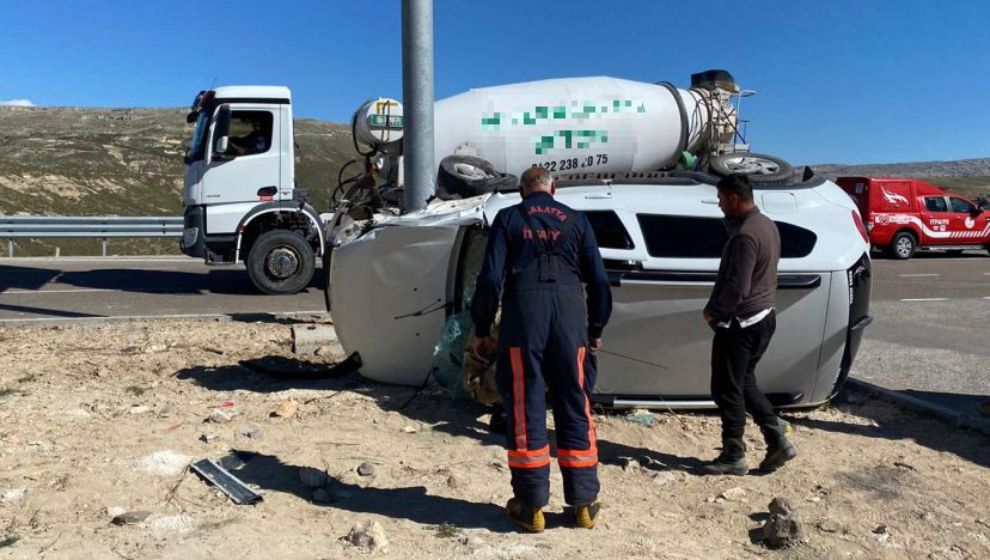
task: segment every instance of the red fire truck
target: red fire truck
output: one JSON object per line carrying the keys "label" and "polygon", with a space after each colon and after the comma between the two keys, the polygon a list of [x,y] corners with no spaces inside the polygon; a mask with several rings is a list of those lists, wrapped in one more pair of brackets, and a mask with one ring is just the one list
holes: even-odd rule
{"label": "red fire truck", "polygon": [[900,178],[840,177],[835,182],[856,201],[873,246],[887,251],[891,257],[908,260],[919,248],[944,250],[957,254],[969,249],[985,249],[990,253],[990,212],[966,198],[920,180]]}

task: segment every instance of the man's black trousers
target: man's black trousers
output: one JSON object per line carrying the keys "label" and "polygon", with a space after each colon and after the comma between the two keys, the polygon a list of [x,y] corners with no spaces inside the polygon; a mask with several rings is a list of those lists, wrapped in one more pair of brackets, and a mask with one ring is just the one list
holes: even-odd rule
{"label": "man's black trousers", "polygon": [[766,350],[774,333],[776,325],[775,312],[771,311],[767,316],[757,323],[743,328],[734,319],[728,328],[716,328],[712,349],[711,361],[712,371],[711,389],[714,400],[719,408],[722,420],[722,438],[743,438],[747,412],[752,415],[756,423],[761,426],[774,423],[776,417],[774,408],[757,386],[755,375],[756,366]]}

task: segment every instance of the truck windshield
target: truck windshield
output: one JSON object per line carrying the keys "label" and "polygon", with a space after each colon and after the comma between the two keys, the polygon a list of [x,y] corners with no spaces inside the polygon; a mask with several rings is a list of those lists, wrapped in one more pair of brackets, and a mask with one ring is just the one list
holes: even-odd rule
{"label": "truck windshield", "polygon": [[188,147],[185,159],[187,163],[202,160],[205,155],[205,145],[210,116],[206,111],[202,111],[198,115],[194,132]]}

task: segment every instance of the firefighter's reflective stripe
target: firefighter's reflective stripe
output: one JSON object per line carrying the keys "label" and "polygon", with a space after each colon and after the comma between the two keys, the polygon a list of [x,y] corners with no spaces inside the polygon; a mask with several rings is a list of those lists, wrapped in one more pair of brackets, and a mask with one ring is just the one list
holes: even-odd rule
{"label": "firefighter's reflective stripe", "polygon": [[596,449],[597,445],[597,438],[595,424],[591,412],[590,400],[588,396],[589,389],[586,387],[585,372],[584,366],[586,357],[586,347],[582,346],[578,348],[577,355],[578,385],[584,391],[585,397],[585,403],[584,410],[588,428],[587,438],[591,449]]}
{"label": "firefighter's reflective stripe", "polygon": [[510,358],[512,373],[512,387],[513,391],[515,439],[516,451],[524,451],[527,449],[526,422],[526,399],[522,351],[520,347],[512,347],[510,350]]}
{"label": "firefighter's reflective stripe", "polygon": [[598,464],[598,452],[597,447],[593,445],[590,449],[584,450],[574,450],[558,449],[558,459],[559,465],[563,468],[573,468],[592,467]]}
{"label": "firefighter's reflective stripe", "polygon": [[510,468],[532,469],[544,467],[549,465],[551,461],[549,444],[538,450],[528,451],[508,451],[508,461]]}

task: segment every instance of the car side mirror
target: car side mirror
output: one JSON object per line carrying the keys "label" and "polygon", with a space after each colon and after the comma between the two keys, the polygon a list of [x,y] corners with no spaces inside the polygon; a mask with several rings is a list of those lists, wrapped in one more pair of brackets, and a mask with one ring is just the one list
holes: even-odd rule
{"label": "car side mirror", "polygon": [[214,155],[219,159],[224,160],[234,158],[233,154],[228,153],[230,148],[229,141],[229,131],[231,116],[230,105],[224,104],[218,108],[213,131],[214,145]]}

